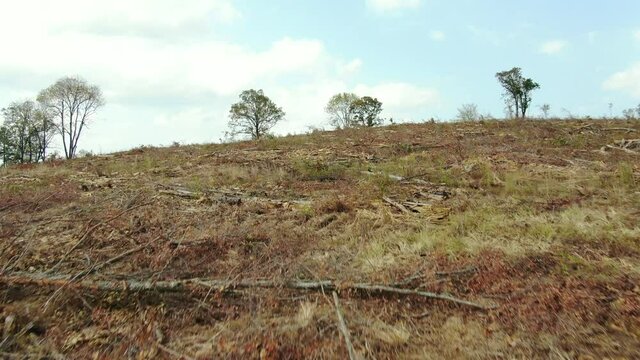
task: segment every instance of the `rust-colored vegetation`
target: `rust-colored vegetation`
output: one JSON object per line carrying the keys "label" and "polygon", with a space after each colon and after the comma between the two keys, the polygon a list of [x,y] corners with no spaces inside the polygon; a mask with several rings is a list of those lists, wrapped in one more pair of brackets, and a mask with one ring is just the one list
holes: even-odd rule
{"label": "rust-colored vegetation", "polygon": [[[500,121],[397,125],[368,129],[353,129],[230,144],[135,149],[127,152],[27,167],[0,169],[0,318],[4,324],[0,340],[0,358],[55,358],[210,359],[214,358],[267,359],[347,358],[349,352],[339,327],[331,291],[338,291],[341,309],[356,355],[365,358],[583,358],[640,358],[640,140],[639,121]],[[442,299],[362,288],[362,284],[434,293],[480,305],[481,309]],[[304,290],[297,285],[324,282],[331,285]]]}

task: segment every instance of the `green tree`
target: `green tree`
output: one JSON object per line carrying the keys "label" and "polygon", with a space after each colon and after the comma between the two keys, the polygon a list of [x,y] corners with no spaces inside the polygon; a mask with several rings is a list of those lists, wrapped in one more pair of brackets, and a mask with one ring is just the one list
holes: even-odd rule
{"label": "green tree", "polygon": [[69,159],[75,157],[80,136],[99,108],[105,104],[101,89],[97,86],[91,85],[85,80],[78,77],[66,77],[61,79],[46,89],[41,91],[38,97],[38,102],[40,102],[47,114],[51,116],[55,124],[56,129],[61,135],[66,158]]}
{"label": "green tree", "polygon": [[356,94],[344,92],[334,95],[329,101],[325,108],[325,112],[328,114],[331,125],[337,128],[347,128],[353,126],[353,117],[354,115],[351,110],[351,105],[360,98]]}
{"label": "green tree", "polygon": [[376,126],[382,124],[382,120],[379,116],[382,110],[382,103],[376,98],[368,97],[367,95],[352,102],[349,110],[353,115],[353,123],[359,126],[370,127]]}
{"label": "green tree", "polygon": [[530,78],[525,78],[522,74],[522,69],[515,67],[510,70],[496,73],[496,78],[505,91],[504,96],[508,105],[513,105],[515,108],[515,113],[516,117],[526,118],[526,112],[530,107],[532,100],[531,93],[541,86]]}
{"label": "green tree", "polygon": [[241,101],[232,105],[230,111],[229,117],[230,117],[229,125],[232,130],[232,135],[239,134],[249,135],[254,140],[259,139],[269,132],[271,128],[284,118],[285,112],[266,96],[264,95],[263,90],[252,90],[244,90],[239,96]]}
{"label": "green tree", "polygon": [[2,165],[6,165],[12,163],[12,159],[14,152],[12,139],[10,138],[10,134],[9,130],[6,125],[3,124],[0,128],[0,158],[2,161]]}
{"label": "green tree", "polygon": [[26,163],[44,161],[46,157],[46,151],[50,144],[53,131],[53,127],[51,121],[46,112],[41,109],[35,102],[29,100],[22,102],[15,102],[11,104],[6,108],[1,110],[4,120],[2,141],[3,145],[2,153],[4,163]]}

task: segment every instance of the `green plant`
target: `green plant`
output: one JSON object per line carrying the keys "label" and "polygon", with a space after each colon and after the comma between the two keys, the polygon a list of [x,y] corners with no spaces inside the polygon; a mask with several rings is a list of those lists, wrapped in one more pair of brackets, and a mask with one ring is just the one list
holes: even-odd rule
{"label": "green plant", "polygon": [[313,181],[335,181],[344,178],[346,171],[346,167],[341,164],[329,163],[323,160],[304,159],[294,162],[294,170],[302,180]]}

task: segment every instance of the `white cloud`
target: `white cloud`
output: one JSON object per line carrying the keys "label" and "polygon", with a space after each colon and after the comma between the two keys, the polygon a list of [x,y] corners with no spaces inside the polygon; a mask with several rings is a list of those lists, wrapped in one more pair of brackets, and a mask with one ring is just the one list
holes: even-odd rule
{"label": "white cloud", "polygon": [[421,4],[421,0],[367,0],[368,7],[379,13],[386,13],[406,9],[413,9],[418,8]]}
{"label": "white cloud", "polygon": [[187,0],[180,2],[173,0],[112,0],[108,1],[92,0],[59,0],[55,1],[39,0],[23,0],[6,6],[0,14],[0,26],[8,28],[19,29],[23,32],[41,35],[45,32],[56,31],[87,31],[101,33],[121,33],[132,34],[153,31],[160,32],[164,31],[164,35],[189,28],[205,28],[211,20],[228,23],[240,18],[240,14],[233,4],[233,0]]}
{"label": "white cloud", "polygon": [[544,43],[540,45],[539,51],[544,54],[551,55],[557,54],[563,51],[566,47],[568,45],[566,41],[560,40],[553,40]]}
{"label": "white cloud", "polygon": [[421,120],[416,118],[411,119],[415,113],[425,113],[441,105],[441,98],[439,93],[436,89],[427,87],[421,87],[411,84],[400,82],[392,82],[372,86],[362,85],[355,86],[354,92],[360,96],[370,96],[378,98],[383,104],[384,112],[385,116],[399,117],[403,120]]}
{"label": "white cloud", "polygon": [[429,33],[430,38],[435,41],[444,41],[446,36],[444,32],[442,31],[434,30]]}
{"label": "white cloud", "polygon": [[623,71],[618,72],[609,77],[604,83],[603,86],[606,90],[614,90],[628,92],[632,97],[640,98],[640,62]]}
{"label": "white cloud", "polygon": [[[236,101],[239,92],[248,88],[260,88],[287,112],[286,120],[275,129],[278,133],[303,132],[310,125],[326,125],[324,107],[330,96],[338,92],[352,90],[355,76],[364,64],[360,58],[345,59],[330,53],[320,40],[284,37],[260,48],[249,47],[222,39],[216,32],[217,26],[230,26],[243,16],[235,9],[233,0],[117,0],[110,1],[68,0],[24,0],[5,7],[0,14],[0,42],[5,50],[0,58],[0,107],[11,101],[36,96],[38,91],[64,75],[80,75],[103,89],[107,102],[79,143],[82,148],[97,151],[113,151],[143,144],[169,144],[174,140],[184,142],[208,142],[218,140],[227,127],[229,105]],[[431,90],[406,84],[386,84],[359,88],[379,97],[388,110],[406,111],[403,105],[415,110],[435,97]]]}
{"label": "white cloud", "polygon": [[355,73],[359,71],[363,64],[363,61],[360,59],[354,59],[344,65],[343,65],[341,69],[343,73],[348,74],[350,74]]}

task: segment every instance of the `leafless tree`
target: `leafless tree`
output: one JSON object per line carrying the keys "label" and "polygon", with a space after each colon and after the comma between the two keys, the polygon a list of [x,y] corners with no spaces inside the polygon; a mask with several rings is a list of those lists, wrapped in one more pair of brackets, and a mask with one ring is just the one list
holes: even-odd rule
{"label": "leafless tree", "polygon": [[98,86],[88,84],[84,79],[77,77],[66,77],[61,79],[46,89],[40,92],[38,100],[46,111],[53,117],[55,125],[62,138],[66,158],[71,159],[76,155],[78,142],[83,130],[92,119],[98,109],[105,104],[102,92]]}
{"label": "leafless tree", "polygon": [[551,108],[552,107],[548,104],[544,104],[538,107],[540,109],[542,113],[542,117],[545,119],[548,119],[550,114]]}
{"label": "leafless tree", "polygon": [[472,103],[468,103],[470,104],[464,104],[459,108],[458,109],[458,117],[457,115],[458,120],[465,121],[475,121],[479,120],[481,116],[478,111],[477,105]]}

